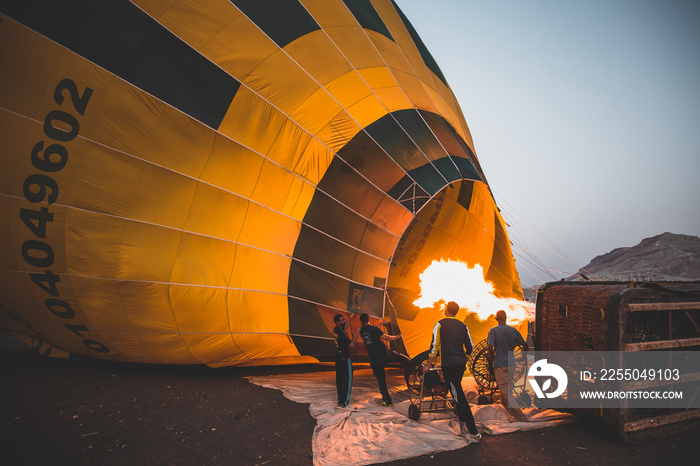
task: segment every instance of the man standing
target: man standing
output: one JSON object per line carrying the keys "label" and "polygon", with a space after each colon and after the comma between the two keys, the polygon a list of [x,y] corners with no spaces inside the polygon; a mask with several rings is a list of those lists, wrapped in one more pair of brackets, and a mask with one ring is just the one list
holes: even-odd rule
{"label": "man standing", "polygon": [[511,422],[515,420],[524,421],[529,421],[520,408],[510,408],[508,401],[510,389],[509,385],[508,366],[508,353],[514,350],[516,346],[522,347],[522,351],[528,351],[529,347],[519,332],[513,327],[506,325],[507,316],[505,310],[499,310],[495,316],[498,326],[491,328],[487,336],[487,340],[489,360],[493,367],[497,385],[501,394],[501,403],[507,411]]}
{"label": "man standing", "polygon": [[471,354],[473,347],[467,326],[455,317],[459,309],[459,305],[455,301],[450,301],[445,308],[445,318],[437,322],[433,329],[432,340],[428,360],[423,367],[423,372],[427,373],[436,358],[440,361],[443,377],[450,390],[453,400],[457,402],[456,410],[459,418],[461,433],[469,444],[481,441],[481,434],[478,433],[472,413],[462,387],[461,382],[466,368],[467,356]]}
{"label": "man standing", "polygon": [[334,316],[335,327],[333,333],[336,351],[335,352],[336,383],[338,400],[338,405],[344,408],[348,405],[350,398],[352,386],[353,367],[350,352],[351,339],[346,332],[347,321],[341,313]]}
{"label": "man standing", "polygon": [[[359,334],[362,338],[368,353],[371,368],[375,377],[377,380],[382,399],[381,405],[389,407],[393,404],[387,388],[385,370],[386,363],[389,362],[393,352],[390,352],[384,342],[394,341],[402,337],[402,334],[394,335],[387,335],[378,327],[369,324],[369,317],[366,312],[360,315],[361,326]],[[383,320],[380,325],[386,325],[390,322]]]}

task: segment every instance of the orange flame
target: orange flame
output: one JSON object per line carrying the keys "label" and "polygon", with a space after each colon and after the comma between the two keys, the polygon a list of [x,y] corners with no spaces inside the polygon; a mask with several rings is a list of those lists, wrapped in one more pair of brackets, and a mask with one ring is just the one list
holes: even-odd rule
{"label": "orange flame", "polygon": [[505,310],[508,316],[508,325],[514,325],[527,320],[534,321],[535,312],[534,305],[528,302],[512,298],[502,298],[495,296],[493,284],[485,280],[483,268],[479,263],[471,268],[464,262],[440,259],[433,261],[420,276],[421,295],[413,304],[423,309],[431,308],[438,304],[444,304],[450,301],[456,302],[469,313],[475,313],[481,321],[485,321],[499,310]]}

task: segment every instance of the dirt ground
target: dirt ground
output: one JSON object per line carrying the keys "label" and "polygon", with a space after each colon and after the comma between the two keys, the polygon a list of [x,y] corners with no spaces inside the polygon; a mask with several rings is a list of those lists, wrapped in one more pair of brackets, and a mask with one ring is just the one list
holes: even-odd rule
{"label": "dirt ground", "polygon": [[[312,465],[311,439],[316,422],[309,413],[308,406],[285,399],[281,391],[259,387],[247,382],[246,376],[312,371],[333,370],[331,366],[296,366],[212,369],[201,366],[160,366],[136,364],[119,364],[83,359],[60,360],[43,357],[30,352],[14,338],[2,336],[0,342],[0,456],[4,465],[238,465]],[[700,430],[629,446],[594,425],[579,422],[556,427],[492,437],[485,435],[481,443],[459,449],[385,464],[418,466],[442,464],[660,464],[667,462],[695,465],[700,454]]]}

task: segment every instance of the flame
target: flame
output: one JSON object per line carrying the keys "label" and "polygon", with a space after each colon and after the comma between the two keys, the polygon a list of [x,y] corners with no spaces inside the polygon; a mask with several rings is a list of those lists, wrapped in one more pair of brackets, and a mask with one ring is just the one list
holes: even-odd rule
{"label": "flame", "polygon": [[485,281],[483,267],[477,263],[472,269],[464,262],[440,259],[433,261],[420,276],[421,295],[413,304],[423,309],[431,308],[438,304],[444,305],[451,300],[456,302],[469,313],[474,313],[481,321],[485,321],[499,310],[505,310],[508,317],[508,324],[513,325],[526,321],[534,321],[535,312],[534,305],[528,302],[512,298],[503,298],[495,296],[493,283]]}

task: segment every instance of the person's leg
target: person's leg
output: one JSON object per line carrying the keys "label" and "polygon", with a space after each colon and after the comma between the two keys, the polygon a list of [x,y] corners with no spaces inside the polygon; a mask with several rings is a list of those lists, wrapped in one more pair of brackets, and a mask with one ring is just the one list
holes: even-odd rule
{"label": "person's leg", "polygon": [[380,392],[382,396],[382,400],[388,405],[392,405],[392,400],[389,394],[386,382],[385,367],[385,363],[378,363],[371,365],[371,367],[374,375],[377,380]]}
{"label": "person's leg", "polygon": [[347,373],[347,377],[348,379],[346,392],[347,392],[344,405],[345,403],[346,407],[350,400],[351,396],[352,385],[353,377],[353,369],[352,360],[348,358],[346,367]]}
{"label": "person's leg", "polygon": [[528,421],[526,417],[519,408],[511,408],[509,405],[510,389],[509,382],[508,367],[499,367],[494,369],[496,381],[498,387],[501,395],[501,403],[507,411],[510,420]]}
{"label": "person's leg", "polygon": [[338,404],[343,405],[347,396],[347,369],[346,360],[335,360],[336,380],[336,384]]}
{"label": "person's leg", "polygon": [[466,367],[459,365],[442,366],[443,377],[449,388],[451,395],[457,404],[456,409],[460,422],[465,423],[470,434],[477,435],[478,433],[472,413],[461,384]]}
{"label": "person's leg", "polygon": [[496,380],[497,385],[500,392],[500,401],[504,408],[508,409],[508,395],[509,391],[508,380],[508,367],[497,367],[493,369]]}

